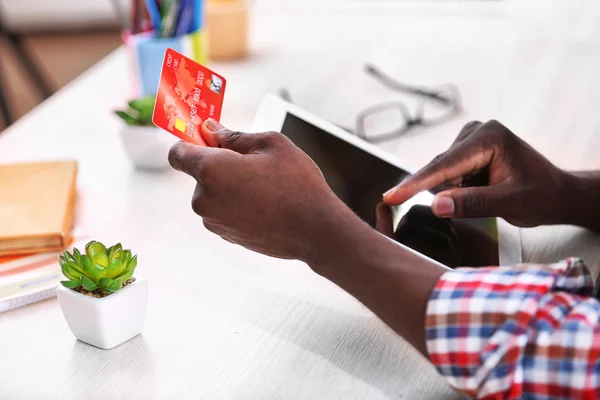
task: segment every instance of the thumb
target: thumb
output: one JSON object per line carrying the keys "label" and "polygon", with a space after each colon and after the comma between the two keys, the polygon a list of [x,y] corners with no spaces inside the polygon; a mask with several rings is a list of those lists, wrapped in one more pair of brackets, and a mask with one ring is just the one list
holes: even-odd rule
{"label": "thumb", "polygon": [[211,147],[216,147],[229,149],[242,154],[245,154],[250,152],[257,147],[257,140],[259,135],[230,130],[226,128],[217,121],[213,119],[207,119],[202,125],[201,130],[203,137]]}
{"label": "thumb", "polygon": [[511,202],[506,188],[496,185],[497,186],[478,187],[462,188],[449,190],[438,193],[434,198],[432,205],[432,210],[436,216],[448,218],[452,217],[457,218],[503,217]]}
{"label": "thumb", "polygon": [[392,238],[394,233],[393,218],[393,214],[391,208],[383,203],[379,203],[376,207],[376,229],[381,233],[388,237]]}

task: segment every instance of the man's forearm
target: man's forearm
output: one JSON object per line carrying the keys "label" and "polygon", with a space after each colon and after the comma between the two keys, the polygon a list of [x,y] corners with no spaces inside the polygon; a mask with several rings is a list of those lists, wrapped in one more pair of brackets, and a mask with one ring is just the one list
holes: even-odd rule
{"label": "man's forearm", "polygon": [[361,221],[357,221],[350,230],[345,230],[343,235],[339,235],[329,247],[328,257],[312,260],[309,264],[313,270],[336,284],[359,300],[406,340],[426,356],[425,337],[425,316],[428,299],[434,286],[446,269],[383,236]]}
{"label": "man's forearm", "polygon": [[600,171],[583,171],[581,172],[569,172],[567,190],[565,194],[564,210],[557,210],[565,215],[564,219],[564,223],[581,226],[596,231],[600,231]]}

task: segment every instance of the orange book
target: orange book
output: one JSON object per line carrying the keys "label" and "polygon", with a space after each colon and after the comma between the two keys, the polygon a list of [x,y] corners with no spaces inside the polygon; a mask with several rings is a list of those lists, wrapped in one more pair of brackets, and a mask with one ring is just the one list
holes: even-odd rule
{"label": "orange book", "polygon": [[66,248],[70,239],[72,227],[76,193],[76,181],[78,166],[75,161],[59,161],[55,162],[25,163],[0,165],[0,256],[56,251]]}

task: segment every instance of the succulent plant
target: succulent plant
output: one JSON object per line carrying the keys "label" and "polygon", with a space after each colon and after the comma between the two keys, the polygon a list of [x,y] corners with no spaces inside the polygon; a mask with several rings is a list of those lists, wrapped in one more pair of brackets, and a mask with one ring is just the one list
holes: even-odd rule
{"label": "succulent plant", "polygon": [[60,283],[65,287],[76,290],[82,287],[89,292],[100,291],[113,293],[121,289],[123,284],[131,279],[137,265],[137,255],[132,256],[131,250],[123,249],[121,244],[119,243],[108,248],[99,241],[91,241],[86,244],[84,254],[74,247],[72,254],[65,250],[63,255],[59,256],[59,262],[63,275],[69,279]]}
{"label": "succulent plant", "polygon": [[153,94],[139,99],[132,100],[128,102],[129,110],[114,110],[115,114],[119,116],[126,124],[134,126],[142,126],[151,125],[151,121],[156,97]]}

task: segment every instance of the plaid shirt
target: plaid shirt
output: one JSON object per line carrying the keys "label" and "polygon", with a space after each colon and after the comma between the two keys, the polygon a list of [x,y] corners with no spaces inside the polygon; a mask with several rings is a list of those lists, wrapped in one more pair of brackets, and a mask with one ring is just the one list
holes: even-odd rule
{"label": "plaid shirt", "polygon": [[512,268],[462,268],[445,273],[435,286],[427,305],[426,334],[427,347],[430,359],[456,390],[473,397],[487,399],[600,399],[600,302],[593,297],[593,281],[585,265],[579,259],[569,259],[553,265],[522,265]]}

